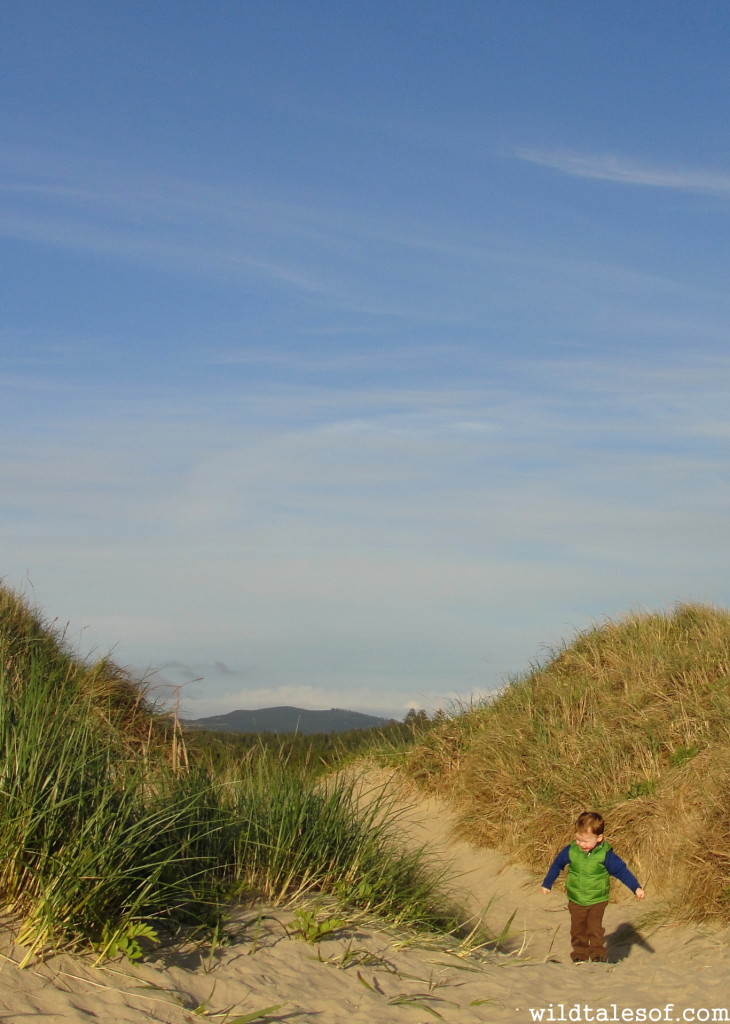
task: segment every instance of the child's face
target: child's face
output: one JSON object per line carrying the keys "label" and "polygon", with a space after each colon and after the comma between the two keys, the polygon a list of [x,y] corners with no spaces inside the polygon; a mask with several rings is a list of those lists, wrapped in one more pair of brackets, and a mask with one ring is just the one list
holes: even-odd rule
{"label": "child's face", "polygon": [[597,835],[587,832],[576,833],[575,838],[578,845],[583,852],[589,852],[595,848],[603,839],[603,835]]}

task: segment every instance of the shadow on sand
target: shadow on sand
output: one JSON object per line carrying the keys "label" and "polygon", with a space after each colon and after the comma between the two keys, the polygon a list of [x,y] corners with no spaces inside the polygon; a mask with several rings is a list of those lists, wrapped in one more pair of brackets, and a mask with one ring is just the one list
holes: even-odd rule
{"label": "shadow on sand", "polygon": [[617,926],[615,930],[606,936],[606,941],[609,959],[613,962],[618,962],[627,959],[633,946],[638,946],[650,953],[654,953],[655,949],[641,933],[630,923],[626,922]]}

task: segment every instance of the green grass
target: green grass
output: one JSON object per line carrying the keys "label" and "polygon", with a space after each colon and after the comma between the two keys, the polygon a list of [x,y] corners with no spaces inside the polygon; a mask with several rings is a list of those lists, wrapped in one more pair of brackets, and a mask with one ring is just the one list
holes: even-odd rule
{"label": "green grass", "polygon": [[365,809],[357,805],[352,778],[334,777],[325,784],[306,768],[287,765],[269,754],[208,764],[203,756],[187,757],[178,730],[155,711],[140,685],[107,661],[89,665],[76,657],[55,629],[46,625],[18,596],[0,589],[0,899],[22,920],[20,939],[31,952],[63,946],[137,952],[136,936],[187,924],[214,923],[229,900],[260,896],[275,903],[323,893],[343,905],[387,915],[390,920],[432,927],[446,924],[446,899],[420,854],[403,852],[397,840],[397,826],[382,799]]}
{"label": "green grass", "polygon": [[286,761],[290,766],[306,768],[308,771],[323,774],[366,757],[376,760],[381,750],[390,763],[398,751],[404,752],[434,724],[424,711],[411,711],[404,721],[392,721],[381,727],[352,730],[338,733],[310,734],[295,733],[277,734],[270,732],[242,734],[185,728],[185,740],[215,768],[224,768],[233,759],[239,760],[265,752],[280,761]]}
{"label": "green grass", "polygon": [[460,810],[462,833],[472,842],[502,849],[543,872],[559,847],[571,839],[571,824],[583,809],[599,809],[607,817],[610,838],[654,896],[671,901],[675,914],[730,921],[730,857],[723,851],[730,797],[730,612],[700,605],[679,605],[672,612],[636,614],[589,629],[520,678],[512,680],[496,698],[456,713],[433,729],[405,757],[405,771],[428,790],[449,798]]}

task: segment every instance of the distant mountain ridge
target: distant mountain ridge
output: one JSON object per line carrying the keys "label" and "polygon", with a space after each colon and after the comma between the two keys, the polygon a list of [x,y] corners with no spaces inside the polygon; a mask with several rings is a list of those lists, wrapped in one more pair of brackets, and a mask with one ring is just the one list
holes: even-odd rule
{"label": "distant mountain ridge", "polygon": [[287,706],[279,706],[254,710],[238,710],[222,715],[213,716],[187,721],[183,723],[188,728],[235,733],[261,733],[266,732],[279,734],[296,733],[310,735],[343,732],[358,729],[370,729],[384,726],[394,720],[336,708],[316,711]]}

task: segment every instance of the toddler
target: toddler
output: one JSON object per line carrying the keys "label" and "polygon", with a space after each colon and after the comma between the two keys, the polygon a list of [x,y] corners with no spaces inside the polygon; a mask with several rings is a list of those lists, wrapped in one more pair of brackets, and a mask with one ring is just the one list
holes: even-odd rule
{"label": "toddler", "polygon": [[610,876],[618,878],[641,900],[646,894],[632,873],[604,839],[605,821],[599,813],[583,812],[575,822],[575,840],[560,851],[550,867],[542,884],[542,892],[547,894],[562,869],[567,867],[566,886],[571,922],[572,962],[594,961],[607,962],[607,953],[604,941],[603,915],[609,898]]}

